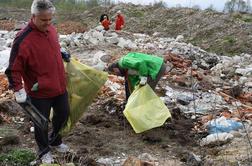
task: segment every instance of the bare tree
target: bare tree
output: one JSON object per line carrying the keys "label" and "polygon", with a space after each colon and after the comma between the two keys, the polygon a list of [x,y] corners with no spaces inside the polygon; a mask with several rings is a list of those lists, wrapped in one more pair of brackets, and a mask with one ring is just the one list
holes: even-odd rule
{"label": "bare tree", "polygon": [[163,1],[161,0],[157,1],[155,0],[153,4],[154,7],[167,7],[167,4]]}
{"label": "bare tree", "polygon": [[251,12],[251,1],[249,0],[247,0],[246,6],[246,10],[247,12]]}
{"label": "bare tree", "polygon": [[196,5],[192,6],[193,9],[200,10],[200,6],[199,5]]}
{"label": "bare tree", "polygon": [[176,3],[176,8],[181,8],[182,6],[179,2],[177,5]]}
{"label": "bare tree", "polygon": [[206,8],[206,10],[211,11],[215,11],[215,9],[212,3],[210,6]]}
{"label": "bare tree", "polygon": [[227,1],[225,4],[224,11],[229,13],[238,12],[245,12],[249,9],[247,8],[250,8],[250,0],[244,1],[246,0],[229,0],[231,1]]}

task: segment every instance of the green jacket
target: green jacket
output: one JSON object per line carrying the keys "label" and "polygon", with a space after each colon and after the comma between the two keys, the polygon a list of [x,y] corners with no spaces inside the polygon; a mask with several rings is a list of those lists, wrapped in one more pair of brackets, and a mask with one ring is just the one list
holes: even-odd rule
{"label": "green jacket", "polygon": [[163,58],[155,56],[142,53],[141,53],[131,52],[133,53],[128,53],[126,56],[122,57],[119,61],[119,67],[124,69],[133,70],[137,71],[139,73],[136,75],[129,75],[129,80],[131,84],[131,90],[133,90],[135,86],[136,85],[137,85],[140,79],[139,76],[151,77],[154,81],[155,80],[158,74],[163,63]]}

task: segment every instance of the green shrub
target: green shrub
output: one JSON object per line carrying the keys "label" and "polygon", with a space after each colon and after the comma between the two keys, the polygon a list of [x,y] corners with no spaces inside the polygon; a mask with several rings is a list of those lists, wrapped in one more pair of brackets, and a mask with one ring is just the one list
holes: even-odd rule
{"label": "green shrub", "polygon": [[130,11],[128,15],[130,16],[128,17],[143,17],[144,16],[144,12],[139,10],[133,10],[131,11]]}
{"label": "green shrub", "polygon": [[235,37],[231,36],[226,36],[225,38],[224,36],[224,41],[222,42],[232,44],[236,42],[236,41]]}
{"label": "green shrub", "polygon": [[35,155],[32,151],[25,149],[14,149],[9,152],[10,153],[0,154],[0,166],[25,166],[29,165],[31,161],[35,160]]}
{"label": "green shrub", "polygon": [[245,16],[241,19],[245,22],[252,22],[252,16]]}
{"label": "green shrub", "polygon": [[30,0],[0,0],[0,6],[5,7],[11,7],[26,8],[30,8],[32,1]]}

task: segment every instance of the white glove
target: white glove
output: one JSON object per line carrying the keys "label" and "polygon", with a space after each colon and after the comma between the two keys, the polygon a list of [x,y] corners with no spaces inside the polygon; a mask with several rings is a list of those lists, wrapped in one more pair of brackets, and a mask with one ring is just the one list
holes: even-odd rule
{"label": "white glove", "polygon": [[26,102],[27,96],[26,92],[24,88],[23,88],[18,91],[14,92],[15,98],[17,102],[18,103],[22,103]]}
{"label": "white glove", "polygon": [[147,77],[144,77],[140,76],[140,83],[138,84],[143,85],[145,85],[147,82]]}

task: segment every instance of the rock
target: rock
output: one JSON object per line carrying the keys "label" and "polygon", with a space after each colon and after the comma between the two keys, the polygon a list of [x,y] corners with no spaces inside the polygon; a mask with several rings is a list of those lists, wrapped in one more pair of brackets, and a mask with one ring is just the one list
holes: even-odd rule
{"label": "rock", "polygon": [[15,24],[14,29],[16,30],[20,30],[24,28],[27,24],[27,22],[23,21],[19,21]]}
{"label": "rock", "polygon": [[104,41],[104,37],[102,32],[96,31],[95,30],[92,34],[92,37],[96,38],[98,41],[103,42]]}
{"label": "rock", "polygon": [[111,57],[110,55],[106,55],[106,54],[100,57],[101,62],[102,61],[108,63],[110,61]]}
{"label": "rock", "polygon": [[11,100],[7,99],[9,100],[4,100],[0,101],[0,112],[6,112],[11,115],[16,115],[18,111],[19,112],[22,111],[22,107],[13,100]]}
{"label": "rock", "polygon": [[38,166],[61,166],[58,164],[41,164]]}
{"label": "rock", "polygon": [[201,158],[199,157],[201,156],[196,155],[192,152],[187,151],[183,151],[183,153],[182,151],[180,155],[179,153],[179,155],[182,161],[183,161],[187,164],[186,165],[196,166],[200,166],[202,162]]}
{"label": "rock", "polygon": [[246,87],[247,85],[246,86],[248,78],[243,76],[239,78],[239,83],[241,84],[245,84]]}
{"label": "rock", "polygon": [[231,131],[230,134],[231,134],[235,137],[239,138],[243,136],[239,131]]}
{"label": "rock", "polygon": [[191,101],[193,101],[193,96],[192,95],[188,95],[182,94],[177,97],[177,102],[183,105],[187,105],[190,104]]}
{"label": "rock", "polygon": [[246,82],[245,85],[246,87],[251,88],[252,88],[252,82]]}
{"label": "rock", "polygon": [[177,42],[184,42],[184,36],[182,35],[178,35],[175,40]]}
{"label": "rock", "polygon": [[235,137],[232,134],[228,133],[214,133],[216,134],[211,134],[207,136],[208,137],[202,139],[200,143],[201,146],[207,146],[205,145],[212,146],[217,146],[227,143],[233,139]]}
{"label": "rock", "polygon": [[140,155],[139,154],[138,158],[145,161],[157,161],[157,159],[153,157],[153,156],[148,153],[144,153]]}
{"label": "rock", "polygon": [[105,39],[108,43],[109,44],[118,44],[119,40],[118,37],[106,37]]}
{"label": "rock", "polygon": [[126,41],[129,43],[127,44],[126,48],[131,49],[137,49],[137,45],[131,41],[130,40]]}
{"label": "rock", "polygon": [[99,41],[95,38],[93,37],[89,37],[88,41],[94,45],[98,45]]}
{"label": "rock", "polygon": [[0,147],[3,146],[8,145],[12,145],[19,144],[20,140],[20,138],[18,137],[20,137],[17,130],[9,128],[3,127],[1,127],[0,130]]}
{"label": "rock", "polygon": [[128,157],[125,162],[124,162],[122,166],[155,166],[155,163],[147,162],[148,161],[143,161],[135,157]]}
{"label": "rock", "polygon": [[122,48],[125,48],[126,44],[127,46],[127,41],[125,39],[121,38],[119,38],[119,41],[117,45]]}
{"label": "rock", "polygon": [[73,163],[68,163],[63,166],[75,166],[75,164]]}
{"label": "rock", "polygon": [[243,69],[245,68],[240,68],[236,69],[235,73],[243,76],[251,75],[252,73],[252,67],[248,68]]}
{"label": "rock", "polygon": [[121,161],[116,158],[110,157],[112,158],[101,158],[97,160],[98,165],[99,164],[103,164],[107,166],[117,166],[121,165]]}
{"label": "rock", "polygon": [[237,86],[233,86],[230,90],[230,95],[234,97],[236,97],[240,96],[240,95],[242,92],[242,87],[239,85],[235,85]]}
{"label": "rock", "polygon": [[159,32],[155,32],[151,35],[154,37],[157,37],[161,35],[161,33]]}
{"label": "rock", "polygon": [[94,28],[94,29],[98,31],[100,31],[104,30],[104,27],[101,25],[98,26]]}
{"label": "rock", "polygon": [[5,48],[4,50],[0,51],[0,72],[4,72],[6,68],[7,68],[9,63],[10,51],[11,51],[10,48]]}

